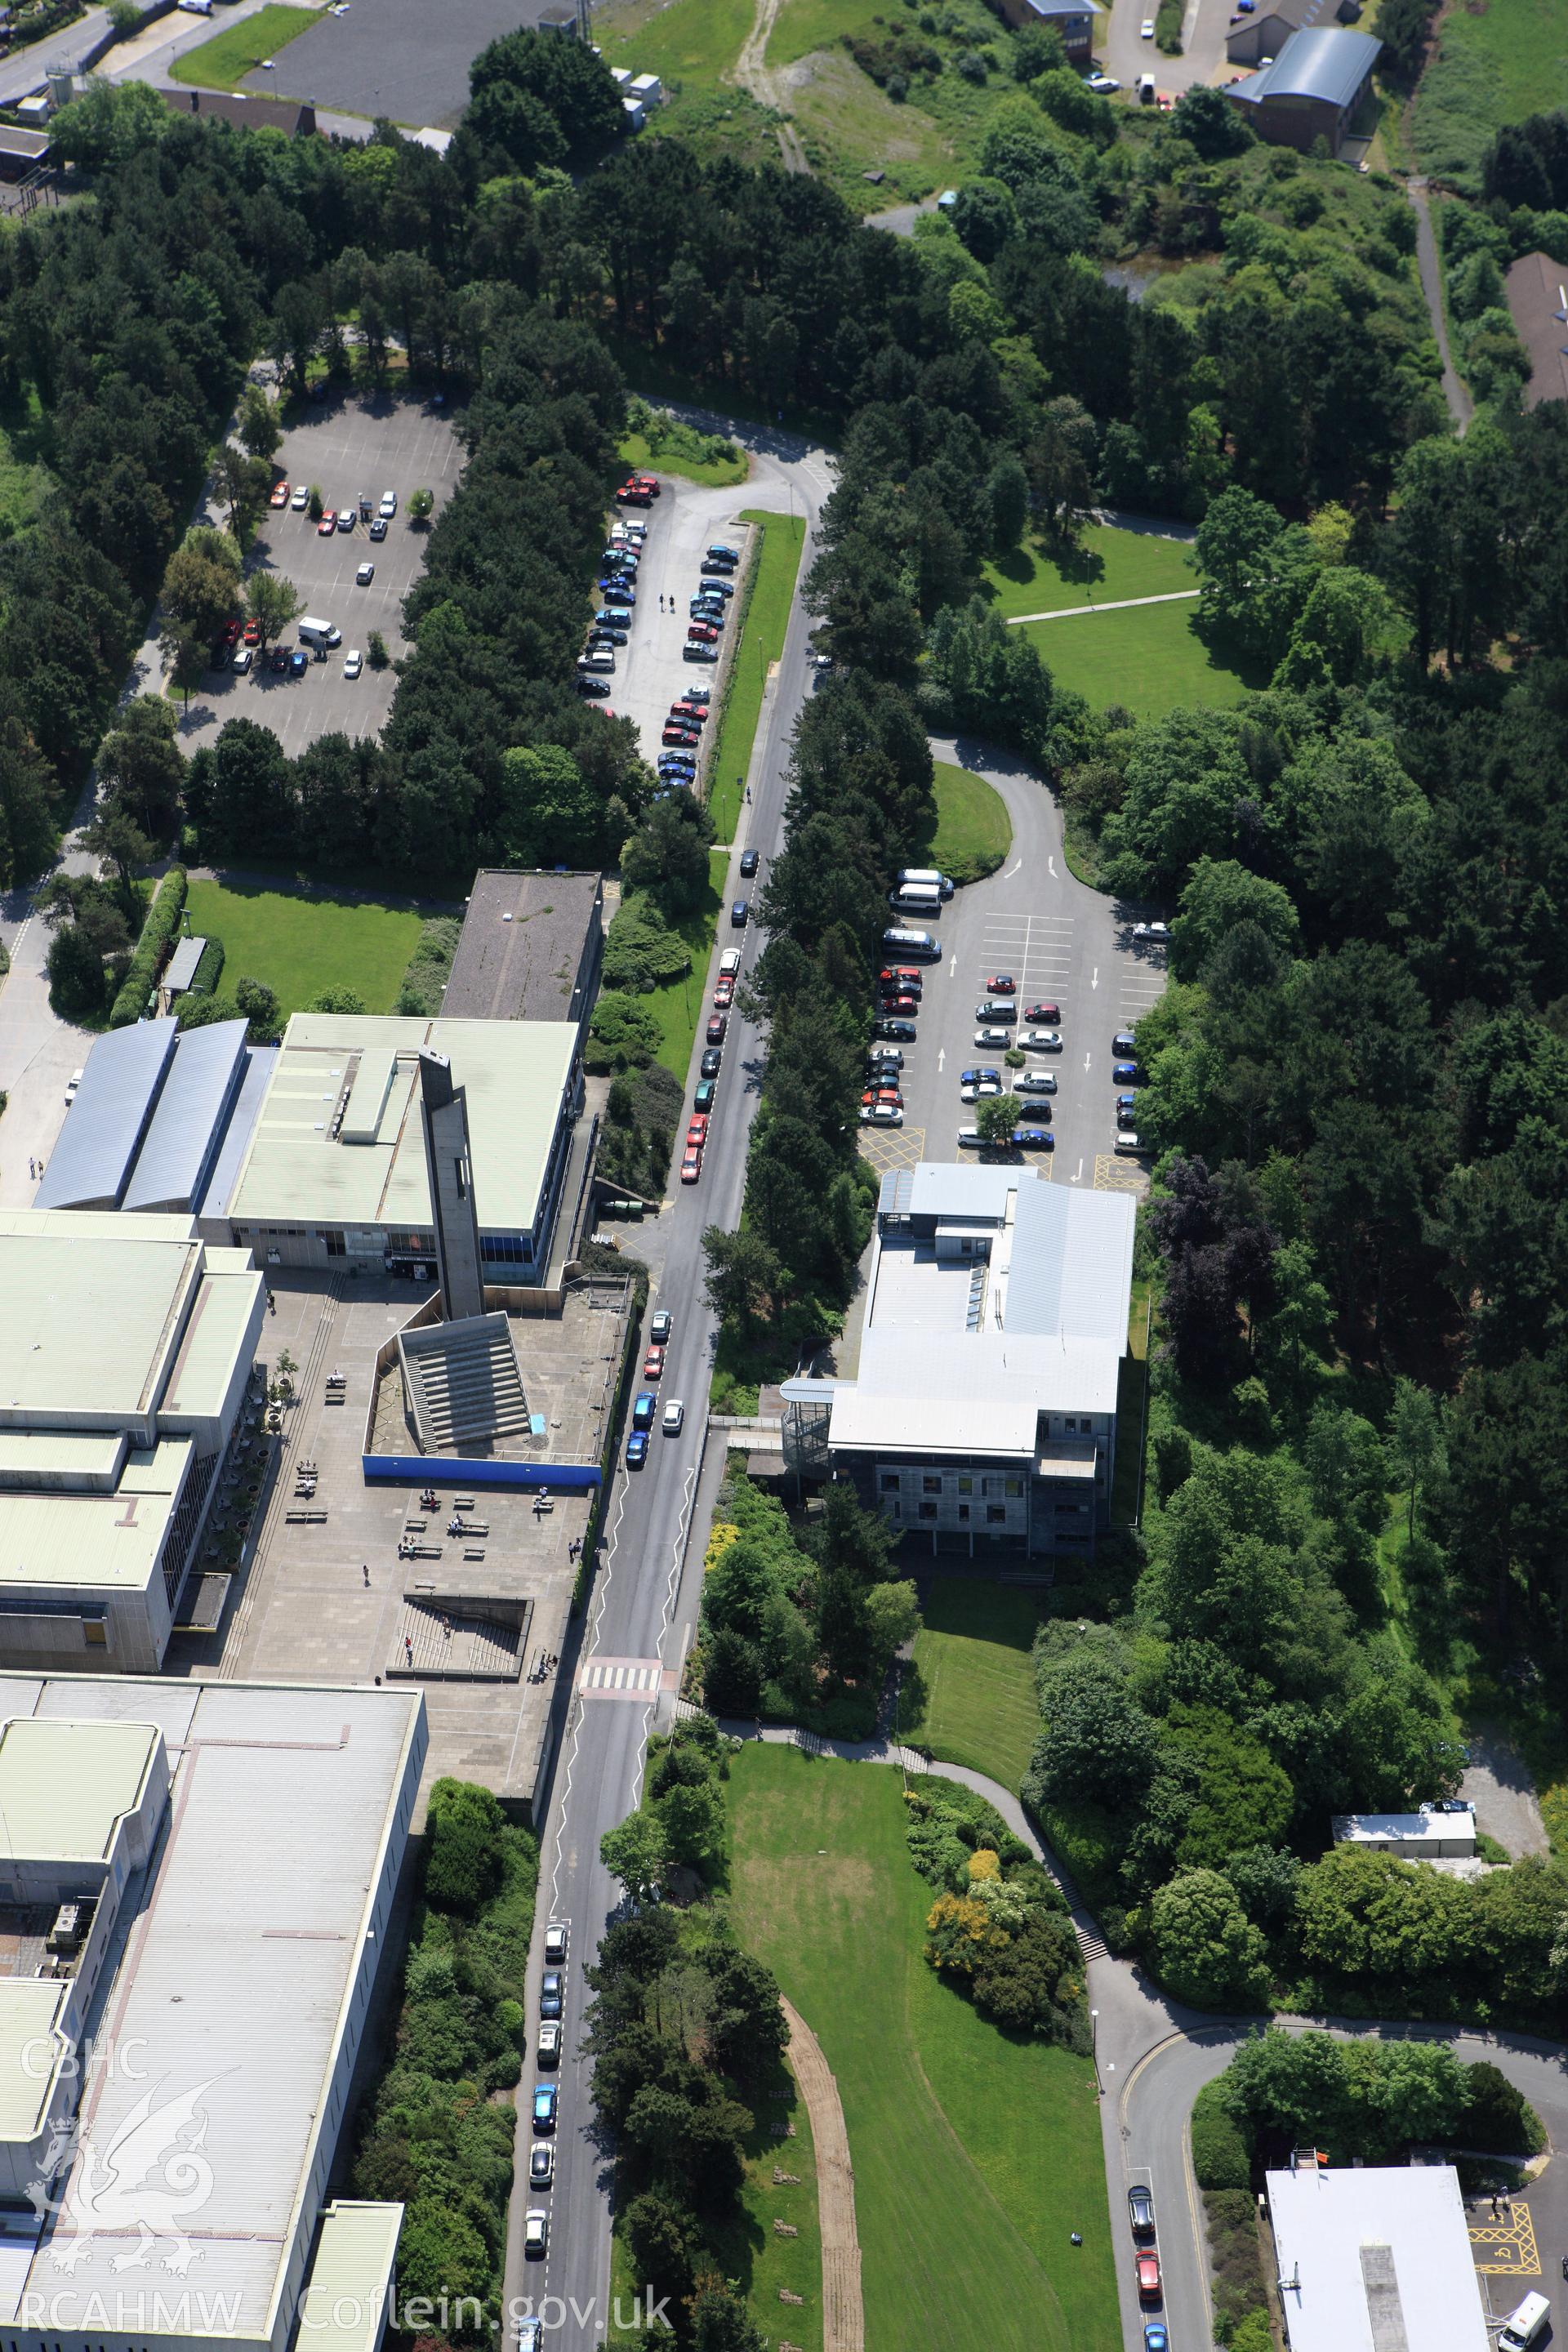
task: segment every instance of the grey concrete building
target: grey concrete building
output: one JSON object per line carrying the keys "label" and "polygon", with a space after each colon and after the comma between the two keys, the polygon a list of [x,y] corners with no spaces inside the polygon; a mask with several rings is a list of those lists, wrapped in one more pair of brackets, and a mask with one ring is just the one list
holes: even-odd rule
{"label": "grey concrete building", "polygon": [[476,876],[442,1005],[445,1019],[585,1023],[596,994],[604,950],[603,880],[597,873],[484,869]]}

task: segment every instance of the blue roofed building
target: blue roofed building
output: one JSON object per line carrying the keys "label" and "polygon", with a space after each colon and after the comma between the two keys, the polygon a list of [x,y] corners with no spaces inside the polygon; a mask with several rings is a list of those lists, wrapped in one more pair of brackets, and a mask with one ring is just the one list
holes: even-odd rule
{"label": "blue roofed building", "polygon": [[109,1033],[96,1041],[33,1204],[41,1209],[110,1209],[119,1208],[174,1052],[177,1033],[172,1021],[141,1024]]}
{"label": "blue roofed building", "polygon": [[247,1065],[245,1019],[197,1027],[180,1035],[122,1198],[122,1206],[132,1211],[191,1210],[202,1198]]}
{"label": "blue roofed building", "polygon": [[1371,81],[1384,46],[1374,35],[1321,24],[1290,32],[1274,58],[1250,77],[1229,85],[1226,93],[1261,140],[1307,152],[1321,136],[1333,154],[1338,154]]}
{"label": "blue roofed building", "polygon": [[242,1019],[179,1032],[174,1018],[162,1018],[110,1032],[98,1040],[32,1205],[41,1210],[113,1210],[184,1213],[198,1210],[226,1141],[239,1150],[249,1135],[230,1136],[237,1117],[247,1112],[252,1126],[259,1110],[260,1089],[246,1083],[255,1061],[264,1055],[268,1068],[276,1055],[247,1046],[247,1024]]}
{"label": "blue roofed building", "polygon": [[802,1379],[784,1383],[784,1462],[804,1475],[846,1475],[901,1533],[929,1538],[932,1552],[1083,1554],[1110,1521],[1122,1359],[1126,1353],[1135,1205],[1130,1194],[1059,1186],[1028,1165],[926,1163],[889,1172],[882,1181],[858,1362],[854,1380]]}

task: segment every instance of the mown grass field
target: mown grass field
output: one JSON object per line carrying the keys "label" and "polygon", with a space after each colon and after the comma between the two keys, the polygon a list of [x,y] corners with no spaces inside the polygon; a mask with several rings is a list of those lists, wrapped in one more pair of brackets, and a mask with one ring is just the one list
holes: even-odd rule
{"label": "mown grass field", "polygon": [[174,61],[169,68],[170,79],[180,83],[216,89],[234,89],[247,75],[318,20],[317,9],[286,5],[277,0],[254,16],[231,26]]}
{"label": "mown grass field", "polygon": [[734,653],[732,672],[710,772],[709,804],[721,842],[733,841],[742,810],[744,779],[749,769],[768,670],[782,655],[805,538],[805,517],[748,509],[740,519],[761,529],[762,542],[741,637]]}
{"label": "mown grass field", "polygon": [[638,432],[626,435],[618,445],[617,454],[624,466],[676,475],[701,486],[717,488],[741,484],[747,478],[749,467],[743,452],[733,458],[710,461],[690,457],[661,441],[652,441],[646,434]]}
{"label": "mown grass field", "polygon": [[924,855],[931,865],[961,884],[976,880],[997,870],[1012,845],[1011,825],[1005,802],[991,784],[970,772],[946,762],[934,762],[938,824]]}
{"label": "mown grass field", "polygon": [[1058,556],[1037,543],[1024,546],[997,563],[985,565],[984,578],[995,606],[1006,616],[1195,589],[1199,581],[1188,560],[1188,542],[1117,527],[1090,524],[1084,530],[1079,549]]}
{"label": "mown grass field", "polygon": [[700,908],[673,926],[690,950],[693,968],[684,978],[664,982],[639,1001],[659,1024],[660,1042],[655,1057],[685,1085],[698,1024],[707,1010],[705,986],[708,965],[721,905],[727,865],[726,852],[716,850],[710,854],[710,887]]}
{"label": "mown grass field", "polygon": [[306,1005],[329,986],[356,990],[371,1013],[391,1013],[405,970],[418,940],[423,918],[415,910],[321,896],[302,896],[279,887],[194,879],[186,901],[192,933],[218,935],[224,940],[225,961],[218,992],[228,995],[241,977],[254,977],[275,990],[284,1017]]}
{"label": "mown grass field", "polygon": [[1029,1653],[1040,1613],[1034,1593],[961,1577],[938,1577],[931,1582],[914,1650],[913,1675],[907,1678],[900,1718],[900,1732],[940,1759],[977,1769],[1017,1792],[1041,1725]]}
{"label": "mown grass field", "polygon": [[1157,716],[1179,706],[1233,706],[1267,680],[1249,677],[1220,659],[1194,632],[1193,603],[1143,606],[1026,625],[1056,682],[1082,693],[1096,708],[1118,703],[1140,718]]}
{"label": "mown grass field", "polygon": [[1026,2342],[1034,2352],[1111,2352],[1121,2344],[1095,2086],[1089,2062],[1052,2047],[1006,2039],[937,1978],[921,1958],[922,1927],[932,1893],[907,1858],[900,1776],[887,1767],[837,1762],[758,1743],[733,1759],[728,1790],[732,1826],[731,1909],[739,1938],[767,1962],[821,2042],[843,2101],[854,2168],[868,2345],[904,2347],[940,2343],[945,2352],[984,2352]]}
{"label": "mown grass field", "polygon": [[1471,0],[1471,5],[1444,11],[1436,47],[1416,93],[1410,119],[1411,138],[1419,167],[1450,179],[1471,193],[1479,193],[1481,160],[1492,137],[1502,125],[1568,106],[1568,29],[1559,0]]}

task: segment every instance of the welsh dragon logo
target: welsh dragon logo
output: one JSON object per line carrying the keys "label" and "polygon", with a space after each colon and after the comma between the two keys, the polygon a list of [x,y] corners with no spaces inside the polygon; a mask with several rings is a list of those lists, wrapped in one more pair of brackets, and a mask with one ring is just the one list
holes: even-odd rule
{"label": "welsh dragon logo", "polygon": [[[59,2270],[74,2273],[95,2236],[135,2234],[135,2243],[110,2259],[116,2273],[147,2265],[156,2246],[162,2246],[161,2268],[181,2277],[201,2255],[182,2224],[205,2203],[215,2184],[212,2166],[204,2153],[208,2118],[201,2102],[218,2076],[155,2105],[158,2091],[147,2090],[103,2143],[76,2119],[56,2132],[46,2150],[43,2166],[26,2192],[37,2214],[56,2217],[49,2257]],[[74,2153],[60,2194],[52,2186]]]}

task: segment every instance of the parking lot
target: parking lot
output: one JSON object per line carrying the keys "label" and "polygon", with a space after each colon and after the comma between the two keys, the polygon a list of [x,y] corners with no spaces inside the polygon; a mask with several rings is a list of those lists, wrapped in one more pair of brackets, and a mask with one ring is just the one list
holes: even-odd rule
{"label": "parking lot", "polygon": [[462,9],[431,9],[421,0],[353,0],[342,17],[327,13],[279,51],[274,71],[256,70],[242,79],[237,88],[261,96],[286,95],[369,119],[384,117],[405,126],[452,129],[468,101],[470,61],[494,39],[515,29],[538,23],[547,0],[466,0]]}
{"label": "parking lot", "polygon": [[[366,655],[371,631],[380,630],[393,662],[407,648],[401,628],[401,605],[424,561],[428,530],[410,524],[407,501],[416,488],[431,489],[437,514],[459,478],[461,453],[446,414],[421,403],[389,397],[328,401],[288,434],[272,463],[289,485],[318,485],[327,508],[356,507],[363,492],[375,506],[387,489],[397,492],[398,509],[383,541],[371,541],[365,522],[322,538],[307,512],[268,509],[247,563],[247,577],[259,568],[272,568],[294,583],[302,614],[331,622],[342,632],[342,644],[297,678],[264,668],[208,673],[192,701],[183,738],[187,751],[213,737],[230,718],[253,718],[272,729],[291,756],[323,733],[379,734],[387,719],[396,681],[393,667],[376,672],[366,662],[357,679],[344,677],[344,657],[352,648]],[[367,561],[375,566],[371,584],[356,585],[356,571]],[[279,641],[290,648],[298,642],[297,626],[290,624]],[[222,513],[209,509],[204,520],[222,522]]]}
{"label": "parking lot", "polygon": [[[636,721],[643,751],[651,763],[658,758],[664,723],[671,704],[691,684],[706,684],[717,693],[721,672],[717,665],[686,663],[681,654],[689,624],[689,604],[697,590],[701,556],[710,543],[725,543],[745,553],[752,527],[736,521],[736,511],[749,502],[745,488],[705,488],[665,476],[660,495],[647,509],[626,509],[625,519],[648,525],[637,581],[634,618],[626,646],[616,649],[616,671],[610,680],[609,709]],[[732,621],[722,634],[733,635]]]}

